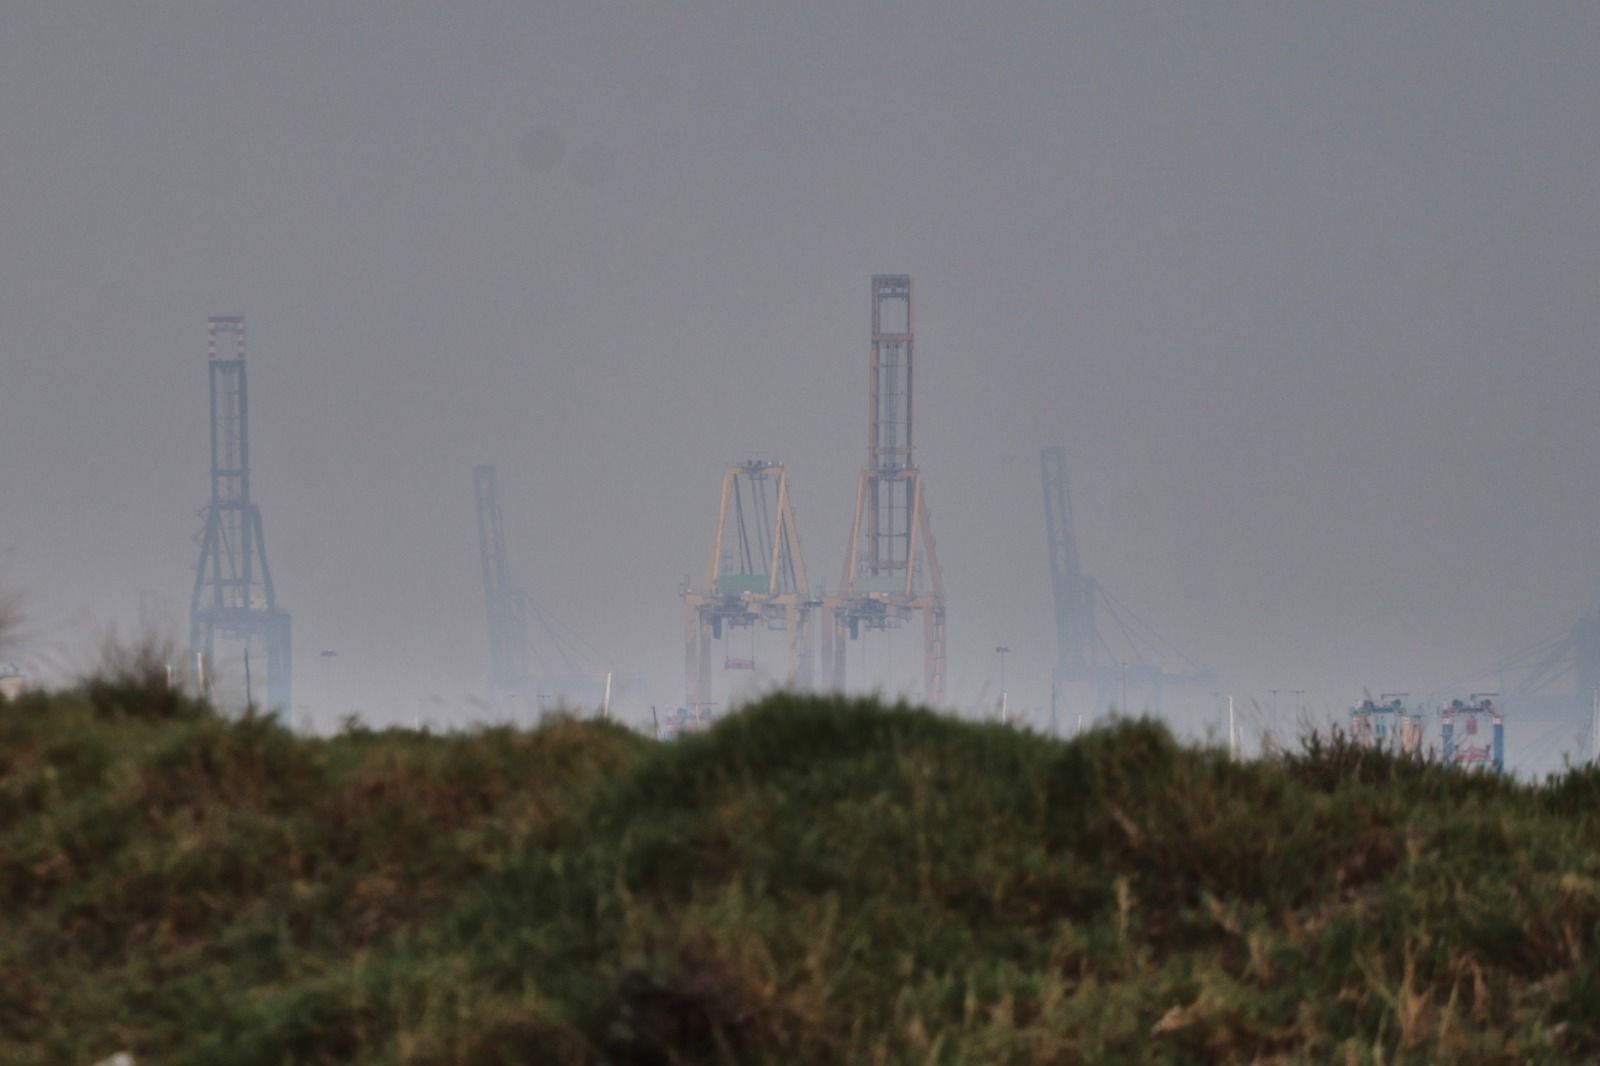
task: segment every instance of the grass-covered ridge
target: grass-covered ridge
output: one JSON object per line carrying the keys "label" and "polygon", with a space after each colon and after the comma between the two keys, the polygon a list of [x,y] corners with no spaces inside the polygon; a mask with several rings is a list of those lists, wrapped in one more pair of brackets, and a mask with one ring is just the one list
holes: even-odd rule
{"label": "grass-covered ridge", "polygon": [[448,736],[358,730],[330,739],[303,738],[259,717],[228,722],[154,685],[119,682],[0,707],[0,1060],[82,1064],[127,1048],[144,1064],[749,1062],[1036,1063],[1095,1061],[1590,1061],[1600,1054],[1600,774],[1585,769],[1536,788],[1328,745],[1261,763],[1180,747],[1156,724],[1127,723],[1066,742],[859,701],[778,697],[729,718],[709,734],[663,745],[592,721]]}

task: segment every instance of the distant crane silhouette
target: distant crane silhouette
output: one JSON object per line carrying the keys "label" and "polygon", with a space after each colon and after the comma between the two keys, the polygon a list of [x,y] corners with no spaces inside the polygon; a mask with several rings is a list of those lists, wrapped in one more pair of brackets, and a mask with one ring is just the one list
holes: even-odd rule
{"label": "distant crane silhouette", "polygon": [[1213,670],[1193,667],[1177,651],[1083,570],[1077,546],[1063,447],[1057,446],[1041,450],[1041,475],[1049,565],[1056,620],[1057,660],[1053,676],[1055,691],[1069,685],[1090,686],[1096,691],[1095,714],[1111,704],[1114,692],[1125,706],[1129,684],[1149,692],[1152,710],[1160,708],[1164,687],[1179,685],[1210,685],[1216,680]]}

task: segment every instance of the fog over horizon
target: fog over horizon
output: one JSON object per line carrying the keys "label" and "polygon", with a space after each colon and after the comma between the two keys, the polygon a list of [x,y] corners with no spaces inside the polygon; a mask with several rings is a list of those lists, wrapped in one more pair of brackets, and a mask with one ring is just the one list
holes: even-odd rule
{"label": "fog over horizon", "polygon": [[133,630],[143,604],[182,640],[207,484],[206,318],[236,311],[248,320],[253,480],[280,602],[294,615],[296,717],[470,718],[489,666],[470,469],[496,464],[513,574],[537,606],[645,687],[636,706],[683,701],[683,577],[703,571],[723,466],[754,455],[786,462],[812,579],[837,587],[865,445],[870,274],[908,273],[916,280],[917,444],[948,594],[950,703],[993,700],[1001,644],[1012,706],[1048,706],[1055,639],[1040,497],[1039,449],[1064,446],[1084,567],[1245,706],[1301,690],[1316,711],[1340,710],[1366,690],[1464,694],[1497,659],[1567,627],[1592,604],[1600,560],[1600,4],[1393,4],[515,3],[317,5],[253,2],[0,5],[0,584],[27,596],[24,664],[47,680],[79,665],[105,627]]}

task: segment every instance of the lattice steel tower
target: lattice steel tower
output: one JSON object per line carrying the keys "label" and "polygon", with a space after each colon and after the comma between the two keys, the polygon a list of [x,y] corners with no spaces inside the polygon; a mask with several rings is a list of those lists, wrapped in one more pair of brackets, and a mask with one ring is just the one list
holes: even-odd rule
{"label": "lattice steel tower", "polygon": [[869,361],[869,465],[859,474],[850,540],[838,594],[823,601],[830,623],[823,647],[825,673],[831,673],[834,688],[844,689],[846,639],[856,639],[862,629],[896,629],[919,610],[924,626],[923,701],[935,706],[945,700],[946,644],[944,588],[929,517],[924,486],[914,460],[914,348],[912,280],[908,275],[874,275],[871,280],[872,340]]}
{"label": "lattice steel tower", "polygon": [[190,604],[190,658],[199,657],[205,678],[214,675],[216,637],[263,645],[266,655],[267,707],[286,712],[291,706],[291,615],[278,606],[267,558],[260,512],[250,495],[248,395],[243,316],[231,315],[209,318],[208,366],[210,413],[211,497],[204,514],[200,556]]}

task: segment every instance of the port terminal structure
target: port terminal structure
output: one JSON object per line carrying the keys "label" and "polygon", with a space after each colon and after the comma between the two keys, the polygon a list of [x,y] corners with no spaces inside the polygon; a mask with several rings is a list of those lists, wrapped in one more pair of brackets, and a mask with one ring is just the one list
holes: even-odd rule
{"label": "port terminal structure", "polygon": [[869,357],[868,465],[858,474],[851,531],[837,594],[824,598],[823,672],[835,690],[845,690],[847,641],[858,639],[864,632],[896,630],[920,612],[923,629],[922,701],[937,708],[946,702],[946,600],[923,478],[914,458],[915,368],[912,279],[908,275],[880,274],[871,277],[871,343]]}
{"label": "port terminal structure", "polygon": [[217,671],[217,644],[219,637],[243,643],[242,673],[247,703],[255,702],[251,690],[249,648],[254,643],[265,650],[267,709],[286,713],[291,705],[292,651],[290,614],[279,606],[268,562],[261,511],[251,497],[248,389],[245,355],[245,324],[242,315],[212,316],[208,321],[208,369],[210,412],[210,501],[201,512],[204,525],[199,537],[200,553],[190,600],[190,658],[200,692],[210,694]]}
{"label": "port terminal structure", "polygon": [[815,647],[815,615],[820,603],[810,591],[786,469],[781,463],[749,459],[724,469],[709,558],[700,591],[684,586],[686,707],[696,719],[710,713],[714,705],[713,647],[720,641],[723,649],[722,671],[756,671],[755,636],[758,629],[783,630],[787,639],[786,684],[790,689],[812,685]]}
{"label": "port terminal structure", "polygon": [[1565,629],[1495,664],[1481,675],[1485,687],[1494,686],[1502,694],[1497,705],[1517,719],[1519,734],[1519,761],[1555,754],[1575,734],[1589,733],[1583,756],[1593,759],[1600,754],[1600,716],[1593,715],[1593,708],[1600,703],[1600,580],[1585,612]]}
{"label": "port terminal structure", "polygon": [[1461,677],[1449,687],[1456,690],[1496,691],[1495,706],[1515,720],[1519,743],[1515,761],[1518,771],[1556,769],[1564,759],[1592,760],[1600,755],[1600,718],[1593,711],[1600,698],[1600,580],[1596,583],[1581,616],[1492,664]]}
{"label": "port terminal structure", "polygon": [[1366,698],[1351,708],[1349,714],[1350,737],[1364,747],[1394,750],[1407,756],[1421,753],[1424,717],[1421,713],[1409,710],[1404,702],[1408,693],[1383,693],[1376,699]]}
{"label": "port terminal structure", "polygon": [[1504,772],[1504,715],[1495,700],[1496,694],[1474,693],[1465,700],[1456,699],[1439,710],[1440,720],[1442,757],[1445,765],[1470,767],[1486,767],[1498,773]]}

